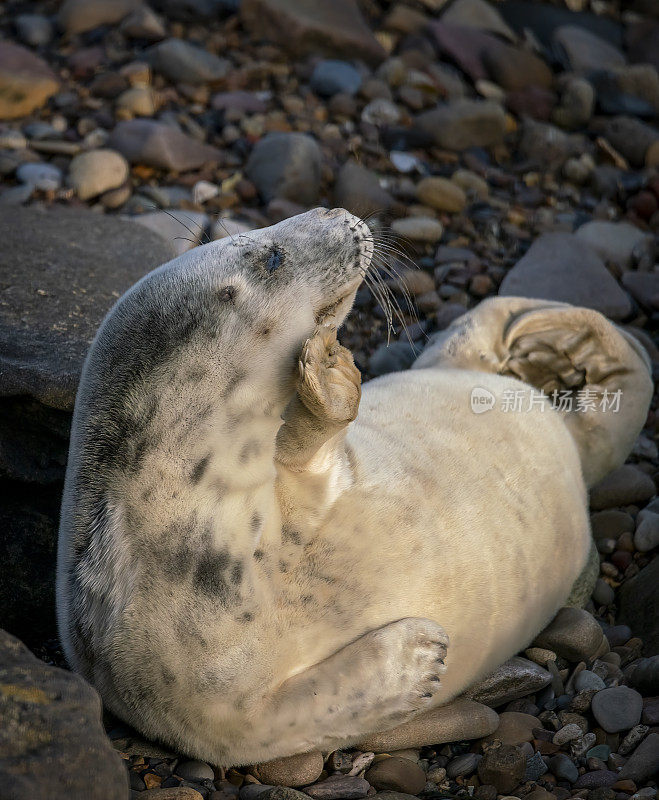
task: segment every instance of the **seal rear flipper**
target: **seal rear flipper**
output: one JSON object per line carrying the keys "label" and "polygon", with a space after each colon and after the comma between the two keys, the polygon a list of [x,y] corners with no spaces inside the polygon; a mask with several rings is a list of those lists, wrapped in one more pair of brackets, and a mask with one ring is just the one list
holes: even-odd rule
{"label": "seal rear flipper", "polygon": [[460,368],[511,376],[531,385],[553,398],[556,410],[563,418],[579,450],[584,478],[587,486],[593,486],[609,472],[624,462],[645,422],[653,390],[650,361],[644,349],[636,339],[610,322],[597,311],[561,303],[512,297],[490,299],[456,320],[444,331],[434,337],[412,368]]}

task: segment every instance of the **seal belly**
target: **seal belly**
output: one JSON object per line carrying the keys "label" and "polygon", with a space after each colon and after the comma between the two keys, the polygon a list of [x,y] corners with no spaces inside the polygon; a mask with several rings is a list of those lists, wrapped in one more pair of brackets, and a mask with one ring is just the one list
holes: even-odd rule
{"label": "seal belly", "polygon": [[[513,414],[494,408],[487,414],[473,414],[469,396],[474,385],[500,394],[505,389],[518,390],[523,385],[513,379],[462,371],[419,370],[412,373],[390,375],[365,385],[358,421],[348,433],[348,444],[353,447],[360,486],[377,486],[378,509],[387,508],[378,523],[377,543],[368,562],[375,594],[369,601],[377,608],[387,607],[391,618],[410,616],[428,617],[440,621],[451,639],[443,685],[448,700],[526,645],[564,602],[586,559],[590,540],[585,489],[576,448],[560,417],[548,408]],[[369,514],[367,495],[361,503]],[[376,516],[381,514],[374,506],[369,511]]]}

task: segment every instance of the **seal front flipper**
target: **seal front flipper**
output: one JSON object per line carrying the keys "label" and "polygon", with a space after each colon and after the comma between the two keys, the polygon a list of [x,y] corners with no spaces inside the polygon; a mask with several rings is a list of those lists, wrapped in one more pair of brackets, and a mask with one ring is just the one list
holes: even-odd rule
{"label": "seal front flipper", "polygon": [[392,728],[441,702],[441,676],[445,671],[444,661],[449,643],[448,637],[443,628],[433,621],[421,618],[404,618],[367,633],[319,663],[288,679],[267,698],[259,698],[254,723],[260,728],[251,735],[266,736],[276,743],[277,757],[318,749],[328,751],[353,743],[367,734]]}
{"label": "seal front flipper", "polygon": [[336,326],[321,325],[305,343],[299,359],[299,381],[296,394],[284,413],[284,424],[278,433],[275,458],[281,464],[294,471],[306,469],[327,443],[347,428],[348,424],[356,418],[361,394],[361,375],[354,363],[351,353],[336,340]]}

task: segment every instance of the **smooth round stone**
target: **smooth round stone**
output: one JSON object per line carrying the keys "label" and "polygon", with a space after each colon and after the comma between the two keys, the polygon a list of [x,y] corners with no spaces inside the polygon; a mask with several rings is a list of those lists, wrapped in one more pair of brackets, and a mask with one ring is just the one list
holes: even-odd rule
{"label": "smooth round stone", "polygon": [[479,754],[471,753],[467,753],[451,759],[446,768],[446,774],[450,779],[454,779],[458,777],[472,775],[476,770],[481,757]]}
{"label": "smooth round stone", "polygon": [[431,176],[421,180],[416,188],[417,198],[426,205],[441,211],[452,213],[458,213],[465,208],[467,200],[466,194],[461,187],[446,178]]}
{"label": "smooth round stone", "polygon": [[21,183],[29,185],[43,191],[54,191],[60,188],[62,180],[62,173],[58,168],[46,163],[24,163],[19,166],[16,171],[16,177]]}
{"label": "smooth round stone", "polygon": [[375,377],[393,372],[402,371],[408,369],[416,358],[418,354],[409,342],[405,341],[395,341],[388,344],[383,343],[378,346],[369,359],[369,372]]}
{"label": "smooth round stone", "polygon": [[27,147],[28,142],[26,136],[19,130],[13,129],[9,129],[4,131],[0,131],[0,149],[21,150]]}
{"label": "smooth round stone", "polygon": [[52,39],[53,29],[49,19],[43,15],[37,14],[19,14],[14,21],[18,35],[25,43],[35,47],[47,44]]}
{"label": "smooth round stone", "polygon": [[95,197],[105,192],[122,186],[129,177],[129,165],[125,158],[117,152],[109,149],[99,149],[79,154],[72,159],[69,170],[68,181],[80,199],[87,200]]}
{"label": "smooth round stone", "polygon": [[304,786],[313,783],[318,779],[323,769],[323,758],[320,752],[314,751],[255,765],[252,769],[254,775],[263,783],[267,784],[294,787]]}
{"label": "smooth round stone", "polygon": [[376,734],[371,734],[357,745],[363,751],[388,752],[405,747],[422,747],[431,742],[438,744],[463,740],[477,739],[487,735],[496,729],[498,722],[498,716],[495,711],[481,704],[462,697],[448,704],[425,713],[388,731]]}
{"label": "smooth round stone", "polygon": [[330,97],[340,92],[353,96],[359,89],[362,83],[362,76],[356,68],[347,62],[333,59],[320,60],[315,67],[310,80],[310,86],[316,93],[324,97]]}
{"label": "smooth round stone", "polygon": [[636,691],[625,686],[619,686],[602,690],[593,697],[591,706],[592,712],[598,724],[608,733],[616,733],[629,730],[639,723],[642,714],[643,702],[641,695]]}
{"label": "smooth round stone", "polygon": [[575,783],[579,776],[578,769],[572,760],[565,754],[559,753],[552,757],[549,761],[549,768],[553,775],[559,780],[565,780],[572,784]]}
{"label": "smooth round stone", "polygon": [[426,781],[425,773],[418,765],[404,758],[391,757],[378,762],[371,767],[365,774],[366,781],[379,790],[391,790],[416,795],[425,787]]}
{"label": "smooth round stone", "polygon": [[634,466],[628,464],[620,467],[611,473],[592,489],[590,495],[590,505],[592,510],[600,510],[619,506],[635,504],[643,504],[653,497],[656,492],[656,487],[651,477]]}
{"label": "smooth round stone", "polygon": [[534,641],[534,646],[550,649],[569,661],[577,662],[590,659],[598,650],[602,643],[603,635],[602,630],[591,614],[581,608],[563,607],[550,624]]}
{"label": "smooth round stone", "polygon": [[592,593],[592,597],[596,605],[610,606],[614,601],[615,599],[615,593],[612,587],[607,582],[600,578],[598,578]]}
{"label": "smooth round stone", "polygon": [[582,670],[575,679],[574,683],[574,687],[577,692],[594,689],[598,691],[605,688],[605,684],[601,677],[595,673],[588,670]]}
{"label": "smooth round stone", "polygon": [[406,238],[416,242],[433,244],[441,239],[443,232],[443,226],[439,221],[433,218],[420,216],[418,217],[408,217],[396,220],[392,223],[391,228],[396,235],[404,239]]}
{"label": "smooth round stone", "polygon": [[594,772],[589,772],[581,775],[573,785],[573,789],[595,789],[605,787],[611,787],[618,779],[617,773],[609,770],[598,770]]}
{"label": "smooth round stone", "polygon": [[647,552],[653,549],[659,545],[659,514],[648,510],[642,510],[637,517],[637,525],[634,537],[634,544],[637,550],[641,552]]}
{"label": "smooth round stone", "polygon": [[207,763],[195,760],[193,761],[184,761],[178,764],[175,771],[176,775],[184,779],[192,782],[206,780],[214,780],[214,771]]}
{"label": "smooth round stone", "polygon": [[659,733],[653,732],[648,735],[636,748],[622,768],[618,776],[620,780],[631,780],[638,784],[656,775],[659,770]]}
{"label": "smooth round stone", "polygon": [[597,758],[603,761],[607,760],[611,752],[610,746],[605,744],[600,744],[588,750],[586,754],[587,758]]}
{"label": "smooth round stone", "polygon": [[507,711],[499,714],[499,726],[493,733],[483,739],[484,742],[491,742],[497,739],[501,740],[504,745],[519,745],[523,743],[532,741],[534,737],[533,731],[534,729],[543,727],[541,722],[537,717],[524,713]]}

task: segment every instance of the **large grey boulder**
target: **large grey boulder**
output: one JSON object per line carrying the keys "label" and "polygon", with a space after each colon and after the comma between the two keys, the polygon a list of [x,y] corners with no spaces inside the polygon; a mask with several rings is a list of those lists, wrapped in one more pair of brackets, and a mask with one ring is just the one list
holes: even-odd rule
{"label": "large grey boulder", "polygon": [[41,662],[17,639],[0,630],[0,796],[13,800],[35,800],[42,797],[51,800],[126,800],[130,796],[127,770],[105,735],[101,722],[101,701],[96,691],[79,676]]}
{"label": "large grey boulder", "polygon": [[102,319],[120,295],[147,272],[172,258],[175,250],[167,241],[140,226],[88,211],[63,209],[7,208],[0,217],[0,238],[3,243],[0,265],[4,285],[0,314],[0,397],[27,395],[52,408],[71,410],[83,362],[88,348]]}

